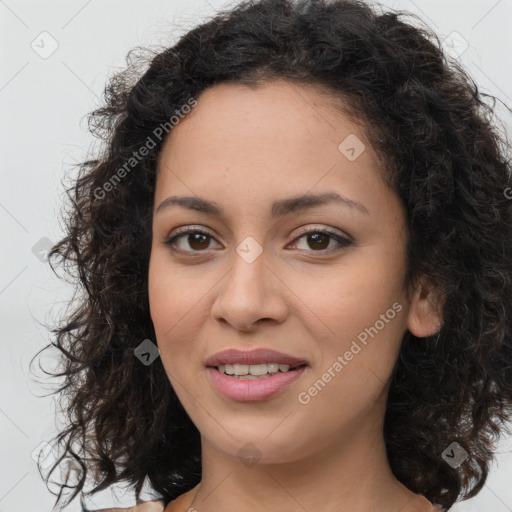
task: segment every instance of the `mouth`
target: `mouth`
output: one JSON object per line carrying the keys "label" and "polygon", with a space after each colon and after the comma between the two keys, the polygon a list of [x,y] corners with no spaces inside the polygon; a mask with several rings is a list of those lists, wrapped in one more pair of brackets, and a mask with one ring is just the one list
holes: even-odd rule
{"label": "mouth", "polygon": [[257,376],[266,373],[276,373],[279,371],[287,371],[291,368],[295,368],[308,363],[307,361],[301,358],[266,348],[257,348],[250,350],[245,350],[230,348],[214,354],[207,358],[205,362],[205,366],[218,368],[223,371],[227,369],[226,373],[231,374],[244,375],[251,374]]}
{"label": "mouth", "polygon": [[271,363],[247,364],[242,364],[238,363],[232,364],[221,364],[209,367],[230,378],[238,380],[256,380],[267,379],[280,374],[294,372],[308,365],[305,363],[293,366],[275,362],[269,362]]}
{"label": "mouth", "polygon": [[211,386],[217,393],[230,400],[238,402],[250,402],[266,400],[274,397],[283,392],[303,375],[309,366],[306,360],[267,348],[257,348],[250,350],[243,350],[232,348],[214,354],[206,360],[205,364]]}
{"label": "mouth", "polygon": [[210,383],[214,390],[223,397],[236,402],[252,402],[268,400],[277,396],[295,383],[308,369],[308,364],[302,364],[295,366],[273,363],[251,365],[233,364],[221,364],[217,366],[207,368]]}

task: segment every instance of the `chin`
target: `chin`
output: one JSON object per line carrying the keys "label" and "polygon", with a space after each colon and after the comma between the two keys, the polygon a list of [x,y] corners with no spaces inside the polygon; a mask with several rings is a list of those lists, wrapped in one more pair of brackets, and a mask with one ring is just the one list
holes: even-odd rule
{"label": "chin", "polygon": [[271,433],[272,429],[260,429],[256,426],[255,428],[251,428],[245,429],[238,427],[235,434],[231,436],[224,431],[221,438],[213,439],[210,438],[208,442],[218,450],[230,457],[238,459],[249,467],[255,464],[272,464],[291,463],[296,461],[305,456],[305,447],[310,446],[311,448],[311,443],[306,442],[304,446],[291,431],[289,432]]}

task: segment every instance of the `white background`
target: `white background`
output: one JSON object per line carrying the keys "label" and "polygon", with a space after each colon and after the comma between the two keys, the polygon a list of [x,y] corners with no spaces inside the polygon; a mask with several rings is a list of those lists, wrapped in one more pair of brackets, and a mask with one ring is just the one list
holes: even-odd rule
{"label": "white background", "polygon": [[[31,512],[52,510],[54,499],[43,484],[31,455],[34,449],[54,435],[55,398],[39,398],[51,390],[50,383],[42,386],[43,373],[30,374],[28,364],[35,353],[49,342],[50,336],[42,324],[51,322],[64,305],[71,289],[56,279],[48,266],[33,253],[33,247],[44,237],[55,243],[62,235],[58,217],[65,197],[61,181],[65,173],[71,172],[71,165],[85,159],[93,138],[88,134],[84,116],[98,105],[107,76],[124,67],[127,50],[139,45],[171,44],[181,34],[228,4],[215,0],[122,0],[46,1],[0,0],[0,38],[2,57],[0,72],[0,123],[1,159],[0,222],[2,232],[0,288],[0,312],[3,339],[0,348],[0,512],[17,511]],[[512,0],[399,0],[383,2],[386,6],[408,10],[415,13],[432,26],[442,39],[456,31],[470,45],[459,57],[483,91],[497,96],[508,105],[512,105],[512,72],[510,54],[512,47]],[[503,438],[498,459],[484,489],[476,498],[451,508],[455,511],[512,512],[512,441]],[[40,34],[45,31],[58,42],[58,49],[45,60],[31,48],[31,43],[42,45]],[[512,120],[503,108],[500,113],[509,130]],[[79,511],[77,501],[70,511]],[[45,49],[50,48],[50,40],[46,38]]]}

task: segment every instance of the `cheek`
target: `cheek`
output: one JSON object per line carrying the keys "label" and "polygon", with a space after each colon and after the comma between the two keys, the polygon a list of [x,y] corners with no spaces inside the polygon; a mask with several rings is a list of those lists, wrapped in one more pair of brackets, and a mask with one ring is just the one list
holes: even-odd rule
{"label": "cheek", "polygon": [[[332,371],[324,377],[329,382],[319,402],[336,398],[336,393],[346,393],[347,407],[356,405],[350,402],[368,392],[367,400],[372,401],[372,396],[378,396],[392,371],[399,351],[406,324],[406,305],[403,292],[403,277],[404,269],[400,252],[393,255],[381,251],[369,252],[368,257],[354,259],[339,267],[326,278],[315,281],[315,287],[304,287],[297,292],[315,315],[310,315],[310,330],[318,342],[319,362],[310,380],[311,384],[322,378],[323,372]],[[342,362],[338,362],[338,356],[343,358]],[[321,382],[317,388],[323,389]]]}
{"label": "cheek", "polygon": [[148,275],[148,290],[150,314],[156,336],[156,342],[158,346],[163,364],[168,374],[174,374],[173,366],[181,353],[179,343],[175,341],[181,339],[178,335],[182,326],[180,319],[184,317],[185,300],[181,292],[182,286],[179,275],[175,274],[171,278],[171,274],[168,264],[166,265],[165,258],[153,253],[150,260]]}
{"label": "cheek", "polygon": [[163,365],[172,381],[171,375],[181,380],[184,375],[191,375],[203,369],[201,358],[191,359],[191,353],[201,353],[202,347],[198,346],[198,334],[202,320],[209,312],[206,294],[211,287],[207,282],[203,287],[201,281],[181,271],[171,264],[168,257],[162,252],[155,251],[151,257],[148,272],[148,290],[150,314],[156,334],[156,339]]}
{"label": "cheek", "polygon": [[[335,341],[352,339],[366,328],[374,325],[380,318],[380,314],[384,314],[398,301],[404,310],[406,305],[402,303],[403,292],[402,281],[402,267],[386,265],[381,258],[380,261],[360,261],[339,267],[322,276],[318,275],[311,279],[295,280],[294,290],[311,312],[307,315],[317,327],[312,327],[321,339]],[[389,313],[395,318],[394,310]],[[393,321],[394,325],[400,323]]]}
{"label": "cheek", "polygon": [[187,323],[187,317],[195,314],[194,304],[198,303],[204,291],[198,283],[190,279],[182,272],[175,268],[166,256],[165,251],[155,249],[151,255],[148,272],[148,290],[150,313],[156,332],[165,338],[174,336],[175,330],[180,328],[180,324]]}
{"label": "cheek", "polygon": [[169,277],[169,273],[162,263],[162,259],[152,255],[150,261],[148,275],[148,291],[150,314],[157,336],[170,329],[173,321],[178,303],[178,299],[176,291],[180,284],[174,281],[171,285]]}

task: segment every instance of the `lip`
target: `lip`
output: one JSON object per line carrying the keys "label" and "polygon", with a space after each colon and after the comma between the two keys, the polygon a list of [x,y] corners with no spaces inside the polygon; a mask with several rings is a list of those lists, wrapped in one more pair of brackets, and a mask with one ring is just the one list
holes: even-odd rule
{"label": "lip", "polygon": [[225,397],[234,401],[241,402],[250,402],[259,401],[271,398],[288,387],[302,375],[307,370],[308,366],[303,366],[295,370],[277,374],[264,378],[252,380],[235,379],[219,371],[213,367],[208,367],[207,369],[212,387],[219,393]]}
{"label": "lip", "polygon": [[[286,364],[290,366],[298,366],[309,364],[303,359],[273,350],[262,348],[249,350],[229,349],[218,352],[209,357],[205,362],[205,366],[210,367],[216,367],[222,364],[239,364],[252,365],[264,363],[271,363]],[[271,378],[263,380],[267,381]]]}

